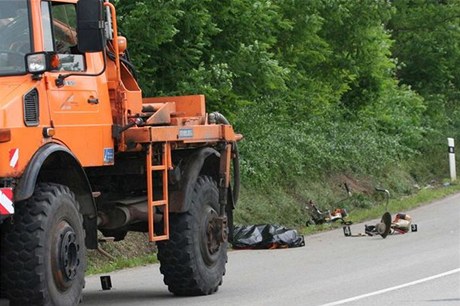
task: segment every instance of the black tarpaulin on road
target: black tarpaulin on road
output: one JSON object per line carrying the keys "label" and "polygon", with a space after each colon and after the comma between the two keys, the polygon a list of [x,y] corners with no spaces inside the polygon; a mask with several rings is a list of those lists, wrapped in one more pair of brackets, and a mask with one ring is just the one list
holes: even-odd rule
{"label": "black tarpaulin on road", "polygon": [[300,247],[305,245],[304,237],[295,230],[281,226],[266,224],[257,225],[237,226],[234,229],[233,241],[232,244],[234,249],[262,249],[285,248]]}

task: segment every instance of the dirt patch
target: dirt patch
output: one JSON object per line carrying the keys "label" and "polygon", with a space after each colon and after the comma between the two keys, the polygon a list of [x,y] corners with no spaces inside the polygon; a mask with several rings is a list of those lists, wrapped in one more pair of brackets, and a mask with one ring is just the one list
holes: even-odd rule
{"label": "dirt patch", "polygon": [[345,174],[341,174],[332,177],[331,180],[335,185],[341,187],[339,188],[344,188],[344,184],[346,183],[352,193],[356,193],[363,194],[369,196],[375,193],[375,187],[370,178],[358,178]]}

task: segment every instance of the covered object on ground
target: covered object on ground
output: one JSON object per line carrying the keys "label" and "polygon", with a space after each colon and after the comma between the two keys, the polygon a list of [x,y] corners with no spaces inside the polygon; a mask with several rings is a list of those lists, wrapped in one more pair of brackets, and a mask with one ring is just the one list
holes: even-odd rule
{"label": "covered object on ground", "polygon": [[304,237],[298,233],[295,229],[291,229],[281,226],[266,224],[257,225],[235,226],[232,244],[234,249],[263,249],[300,247],[305,245]]}

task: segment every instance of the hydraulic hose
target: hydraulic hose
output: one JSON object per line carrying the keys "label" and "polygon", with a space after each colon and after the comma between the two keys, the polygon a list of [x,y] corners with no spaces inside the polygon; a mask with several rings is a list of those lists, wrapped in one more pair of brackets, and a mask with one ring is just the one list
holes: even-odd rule
{"label": "hydraulic hose", "polygon": [[[239,153],[237,144],[238,143],[234,142],[232,143],[234,155],[232,159],[233,167],[233,203],[235,207],[238,200],[240,188],[240,174],[239,157]],[[225,117],[225,116],[218,112],[214,112],[209,114],[209,123],[216,123],[221,124],[230,125],[230,123]]]}

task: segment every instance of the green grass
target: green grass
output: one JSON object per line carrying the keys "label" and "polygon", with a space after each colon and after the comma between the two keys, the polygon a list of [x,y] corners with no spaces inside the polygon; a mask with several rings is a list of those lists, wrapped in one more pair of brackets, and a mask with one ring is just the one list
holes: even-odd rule
{"label": "green grass", "polygon": [[[434,200],[443,198],[447,196],[460,191],[460,185],[454,185],[447,187],[442,187],[435,189],[425,189],[421,190],[417,193],[411,196],[406,196],[400,199],[390,200],[388,206],[388,210],[393,214],[406,211],[428,203]],[[363,210],[358,210],[352,214],[352,221],[358,222],[379,217],[385,212],[385,204],[383,203],[369,209]]]}
{"label": "green grass", "polygon": [[96,265],[89,263],[86,273],[88,275],[106,273],[122,269],[134,267],[156,263],[158,262],[156,253],[145,255],[131,258],[115,258],[115,260],[111,260],[101,265]]}

